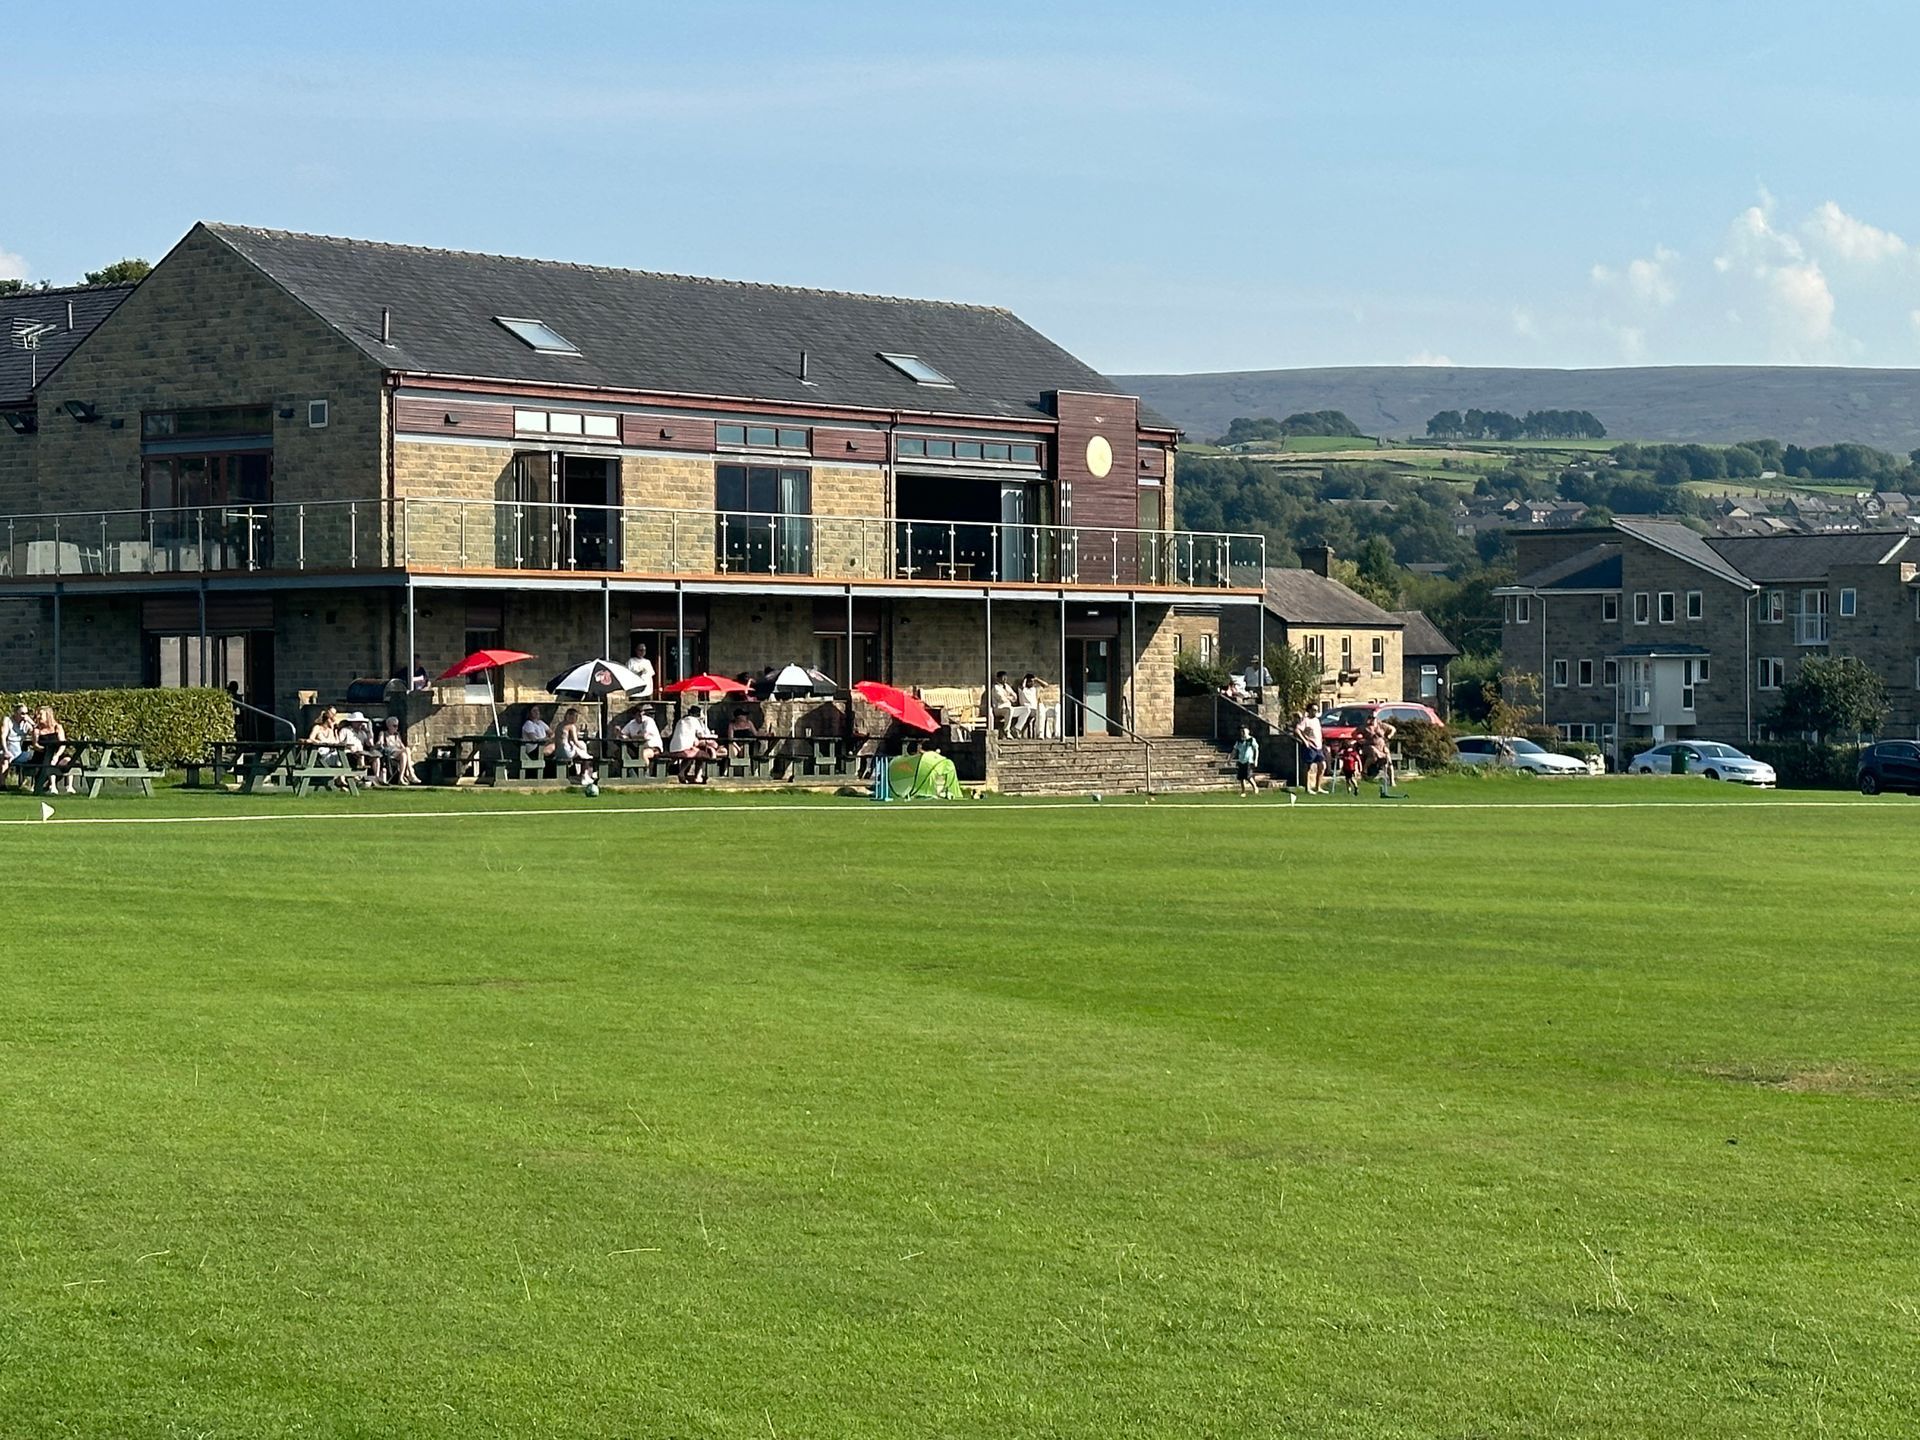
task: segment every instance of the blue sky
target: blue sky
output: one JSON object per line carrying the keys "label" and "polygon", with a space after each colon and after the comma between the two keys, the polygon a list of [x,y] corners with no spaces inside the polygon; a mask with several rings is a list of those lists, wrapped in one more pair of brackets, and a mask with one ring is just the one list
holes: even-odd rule
{"label": "blue sky", "polygon": [[1920,365],[1920,196],[1913,183],[1920,7],[1889,4],[1647,3],[992,4],[468,3],[338,0],[317,6],[25,2],[11,7],[5,122],[19,164],[0,210],[0,273],[63,281],[125,253],[157,258],[198,218],[616,265],[1004,304],[1108,372],[1419,362],[1501,366],[1772,362]]}

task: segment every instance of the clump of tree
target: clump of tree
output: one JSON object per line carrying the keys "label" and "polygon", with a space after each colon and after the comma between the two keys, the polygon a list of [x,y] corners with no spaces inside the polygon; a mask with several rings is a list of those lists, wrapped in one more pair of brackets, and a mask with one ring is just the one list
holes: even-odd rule
{"label": "clump of tree", "polygon": [[1321,660],[1302,649],[1283,644],[1267,646],[1264,662],[1268,675],[1264,690],[1276,700],[1283,715],[1296,715],[1309,708],[1318,713],[1324,694],[1325,671]]}
{"label": "clump of tree", "polygon": [[1603,439],[1607,433],[1603,424],[1590,412],[1582,410],[1531,410],[1519,418],[1506,411],[1473,409],[1462,411],[1450,409],[1438,412],[1426,423],[1427,438],[1506,441],[1520,440]]}
{"label": "clump of tree", "polygon": [[1806,447],[1761,438],[1723,447],[1698,444],[1640,444],[1629,442],[1613,447],[1608,456],[1615,468],[1644,474],[1660,485],[1675,486],[1690,482],[1756,479],[1771,473],[1809,481],[1850,482],[1869,489],[1903,489],[1920,483],[1920,463],[1912,454],[1904,457],[1855,442]]}
{"label": "clump of tree", "polygon": [[1804,661],[1796,678],[1782,690],[1781,700],[1770,722],[1774,730],[1811,735],[1818,739],[1853,741],[1857,735],[1877,733],[1887,717],[1889,707],[1886,689],[1880,675],[1856,656],[1825,658],[1815,656]]}
{"label": "clump of tree", "polygon": [[1228,446],[1246,444],[1280,442],[1291,436],[1302,435],[1365,438],[1357,424],[1343,412],[1335,410],[1292,413],[1284,419],[1235,417],[1218,443]]}
{"label": "clump of tree", "polygon": [[83,278],[85,284],[115,284],[137,282],[151,272],[153,266],[143,258],[127,257],[96,270],[86,272]]}

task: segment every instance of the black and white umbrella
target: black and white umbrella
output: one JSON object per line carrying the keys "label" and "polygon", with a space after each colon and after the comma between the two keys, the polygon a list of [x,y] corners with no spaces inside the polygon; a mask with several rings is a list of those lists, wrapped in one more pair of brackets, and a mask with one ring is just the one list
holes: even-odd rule
{"label": "black and white umbrella", "polygon": [[792,663],[787,665],[772,678],[771,687],[774,695],[791,694],[830,696],[836,694],[839,688],[834,680],[818,670]]}
{"label": "black and white umbrella", "polygon": [[545,688],[556,697],[571,699],[603,699],[614,693],[635,692],[646,689],[646,682],[624,665],[602,658],[597,658],[579,664],[551,680]]}

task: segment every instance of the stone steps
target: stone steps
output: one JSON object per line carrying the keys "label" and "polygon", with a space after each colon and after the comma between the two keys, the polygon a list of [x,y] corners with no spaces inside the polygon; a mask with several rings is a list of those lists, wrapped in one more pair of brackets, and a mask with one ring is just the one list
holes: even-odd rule
{"label": "stone steps", "polygon": [[[1124,739],[1088,738],[1076,745],[1038,740],[994,740],[991,772],[1001,793],[1039,795],[1144,792],[1148,784],[1146,753],[1139,743]],[[1152,742],[1152,785],[1154,793],[1192,793],[1233,789],[1237,784],[1233,765],[1221,748],[1205,740],[1170,738]]]}

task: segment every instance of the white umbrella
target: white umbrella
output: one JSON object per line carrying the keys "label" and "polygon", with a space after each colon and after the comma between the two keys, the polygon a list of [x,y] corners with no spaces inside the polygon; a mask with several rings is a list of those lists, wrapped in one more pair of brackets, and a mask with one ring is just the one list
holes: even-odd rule
{"label": "white umbrella", "polygon": [[830,696],[837,693],[838,685],[822,672],[791,662],[771,678],[771,689],[775,694],[786,691]]}
{"label": "white umbrella", "polygon": [[645,688],[646,682],[626,666],[603,658],[596,658],[579,664],[551,680],[546,688],[549,692],[561,698],[588,699],[604,698],[612,693],[637,691]]}

